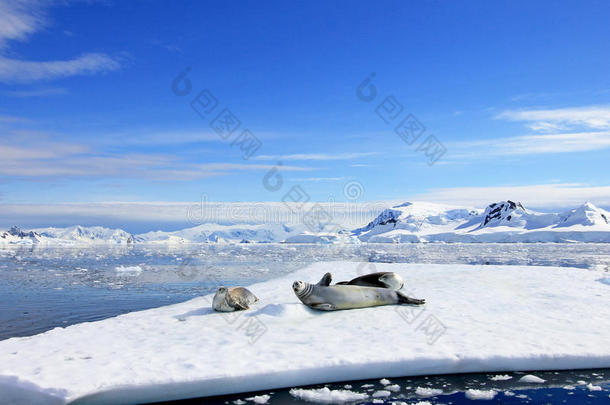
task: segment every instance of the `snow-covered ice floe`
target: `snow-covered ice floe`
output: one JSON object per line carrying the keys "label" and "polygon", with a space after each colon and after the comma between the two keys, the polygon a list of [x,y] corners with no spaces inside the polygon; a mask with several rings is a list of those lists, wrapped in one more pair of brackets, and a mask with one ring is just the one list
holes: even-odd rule
{"label": "snow-covered ice floe", "polygon": [[[397,271],[406,281],[406,287],[411,295],[428,299],[424,307],[390,306],[331,312],[316,312],[300,303],[290,287],[294,280],[317,282],[324,272],[332,271],[335,281],[351,279],[361,267],[355,262],[328,262],[315,264],[284,277],[248,286],[261,300],[252,310],[235,313],[214,313],[210,308],[211,296],[201,297],[179,304],[127,314],[105,320],[58,328],[36,336],[0,341],[0,398],[10,398],[15,403],[138,403],[289,387],[330,382],[403,376],[454,373],[610,367],[609,286],[598,281],[602,271],[551,267],[400,264],[376,264],[378,271]],[[318,392],[321,397],[347,394]]]}

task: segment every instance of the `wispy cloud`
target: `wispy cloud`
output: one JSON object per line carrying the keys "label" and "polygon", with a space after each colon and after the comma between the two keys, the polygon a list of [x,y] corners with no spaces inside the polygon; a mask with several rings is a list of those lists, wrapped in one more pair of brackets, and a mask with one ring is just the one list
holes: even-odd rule
{"label": "wispy cloud", "polygon": [[82,55],[72,59],[59,61],[28,61],[4,58],[0,56],[0,82],[10,83],[21,82],[29,82],[47,79],[52,79],[70,76],[89,74],[118,70],[121,66],[118,61],[104,54],[96,53],[91,53]]}
{"label": "wispy cloud", "polygon": [[[227,170],[238,170],[242,171],[244,170],[248,171],[257,170],[269,170],[277,166],[274,165],[258,164],[250,164],[228,163],[208,163],[206,164],[201,164],[196,166],[200,168],[206,170],[216,170],[220,171]],[[291,166],[287,166],[283,165],[279,167],[282,171],[307,171],[316,170],[316,168],[309,167]]]}
{"label": "wispy cloud", "polygon": [[38,1],[18,0],[2,0],[0,3],[0,13],[3,21],[0,25],[0,48],[5,47],[8,40],[24,40],[30,35],[42,28],[46,22],[44,9]]}
{"label": "wispy cloud", "polygon": [[41,97],[67,94],[67,90],[64,88],[36,88],[32,89],[14,90],[9,91],[5,91],[2,93],[8,96],[24,98],[31,97]]}
{"label": "wispy cloud", "polygon": [[302,161],[311,160],[323,161],[340,160],[348,160],[379,155],[379,152],[355,152],[353,153],[338,153],[334,154],[324,153],[292,154],[278,155],[261,155],[254,158],[257,160],[304,160]]}
{"label": "wispy cloud", "polygon": [[600,132],[584,132],[549,134],[536,134],[512,137],[483,140],[448,143],[448,147],[452,148],[451,158],[487,158],[501,156],[513,156],[558,153],[567,153],[591,151],[605,149],[610,147],[610,131],[602,131]]}
{"label": "wispy cloud", "polygon": [[28,120],[24,118],[20,117],[5,115],[0,115],[0,122],[6,123],[10,123],[27,122]]}
{"label": "wispy cloud", "polygon": [[409,198],[415,200],[434,202],[465,206],[483,207],[492,202],[510,199],[514,201],[521,201],[526,207],[539,208],[572,208],[586,201],[590,201],[598,205],[606,206],[610,205],[610,186],[591,186],[586,184],[572,183],[558,183],[560,184],[514,185],[487,187],[463,187],[434,189],[424,193],[415,195]]}
{"label": "wispy cloud", "polygon": [[341,181],[347,179],[344,177],[309,177],[307,178],[294,178],[290,179],[291,181],[298,182],[334,182]]}
{"label": "wispy cloud", "polygon": [[513,121],[523,122],[534,131],[556,131],[560,129],[572,129],[576,128],[585,129],[587,128],[597,130],[606,129],[610,129],[610,106],[606,105],[595,105],[593,106],[588,106],[568,108],[548,109],[512,110],[505,111],[497,115],[496,118]]}
{"label": "wispy cloud", "polygon": [[[121,66],[118,60],[102,53],[88,53],[66,60],[35,61],[15,59],[7,56],[5,52],[0,55],[0,82],[7,83],[18,83],[38,81],[78,75],[89,74],[118,70]],[[0,51],[5,51],[10,41],[23,41],[46,25],[47,20],[45,11],[49,4],[32,0],[1,0],[0,5],[0,15],[2,15],[2,22],[0,26]]]}
{"label": "wispy cloud", "polygon": [[[267,171],[275,166],[270,164],[230,163],[219,162],[202,164],[197,162],[187,161],[182,157],[169,154],[145,153],[132,151],[124,153],[108,152],[76,143],[60,142],[44,134],[7,132],[2,140],[0,138],[0,155],[3,159],[0,168],[0,175],[39,180],[43,178],[69,177],[122,178],[143,178],[161,180],[189,180],[208,177],[225,176],[244,171]],[[286,165],[281,167],[281,171],[310,171],[316,168]]]}
{"label": "wispy cloud", "polygon": [[599,105],[581,107],[550,109],[508,110],[496,115],[494,119],[522,122],[529,130],[530,134],[500,138],[494,138],[472,141],[448,142],[447,146],[452,150],[451,157],[455,159],[485,159],[500,156],[512,156],[583,152],[599,150],[610,148],[610,106]]}

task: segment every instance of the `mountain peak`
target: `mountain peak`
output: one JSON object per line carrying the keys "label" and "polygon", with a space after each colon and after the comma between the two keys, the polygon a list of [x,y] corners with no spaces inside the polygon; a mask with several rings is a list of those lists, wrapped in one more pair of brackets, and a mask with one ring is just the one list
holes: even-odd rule
{"label": "mountain peak", "polygon": [[485,209],[483,221],[480,226],[481,227],[485,226],[510,225],[512,220],[515,224],[514,220],[527,213],[523,205],[519,202],[514,202],[509,200],[489,204]]}
{"label": "mountain peak", "polygon": [[576,225],[590,226],[602,224],[610,224],[610,215],[606,211],[599,208],[590,202],[587,201],[580,206],[561,215],[561,223],[557,225],[561,227]]}

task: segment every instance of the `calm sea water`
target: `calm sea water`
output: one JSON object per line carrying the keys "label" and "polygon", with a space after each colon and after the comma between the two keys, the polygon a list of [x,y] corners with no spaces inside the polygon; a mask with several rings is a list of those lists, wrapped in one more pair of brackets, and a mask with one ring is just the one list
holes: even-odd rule
{"label": "calm sea water", "polygon": [[[78,248],[13,247],[0,249],[0,340],[12,337],[33,335],[60,326],[103,319],[124,313],[188,300],[210,290],[218,280],[228,285],[247,285],[289,273],[316,261],[339,260],[409,263],[447,263],[564,266],[610,270],[610,244],[368,244],[348,246],[264,244],[241,244],[237,245],[186,245],[175,247],[137,245]],[[609,403],[607,370],[599,370],[596,375],[588,374],[587,381],[599,380],[603,387],[603,391],[591,391],[581,386],[568,390],[553,385],[569,385],[578,373],[547,374],[550,386],[536,389],[510,384],[518,378],[509,379],[504,390],[524,391],[525,397],[497,395],[493,401],[504,403],[556,403],[564,401],[572,403]],[[471,385],[482,389],[487,385],[477,386],[482,381],[490,385],[485,375],[434,376],[422,379],[400,379],[401,392],[392,394],[389,398],[377,398],[388,403],[409,398],[408,386],[414,387],[426,383],[452,386],[456,393],[425,399],[432,403],[456,404],[470,401],[463,392]],[[271,395],[270,403],[300,402],[285,389]],[[245,400],[242,395],[204,400],[221,403]],[[367,382],[378,385],[367,389],[380,390],[379,382]],[[328,386],[338,390],[343,384]],[[354,388],[368,383],[357,382]],[[503,382],[494,382],[494,387]],[[552,394],[547,398],[539,396]]]}

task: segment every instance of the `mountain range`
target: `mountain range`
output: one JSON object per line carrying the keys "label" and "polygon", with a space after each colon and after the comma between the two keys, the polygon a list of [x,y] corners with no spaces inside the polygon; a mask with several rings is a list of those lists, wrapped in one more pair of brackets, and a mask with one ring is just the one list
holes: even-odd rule
{"label": "mountain range", "polygon": [[304,224],[257,223],[253,224],[225,224],[207,223],[177,231],[155,231],[134,235],[120,229],[111,229],[99,226],[89,227],[76,226],[64,228],[49,227],[24,231],[15,226],[8,230],[0,233],[0,245],[29,244],[53,245],[112,244],[173,244],[196,243],[415,243],[424,242],[458,242],[465,243],[488,242],[610,242],[610,213],[588,202],[574,209],[559,213],[542,213],[526,209],[521,203],[508,200],[490,204],[484,209],[466,208],[421,202],[405,203],[385,209],[365,226],[355,229],[347,229],[329,224],[321,224],[314,233]]}

